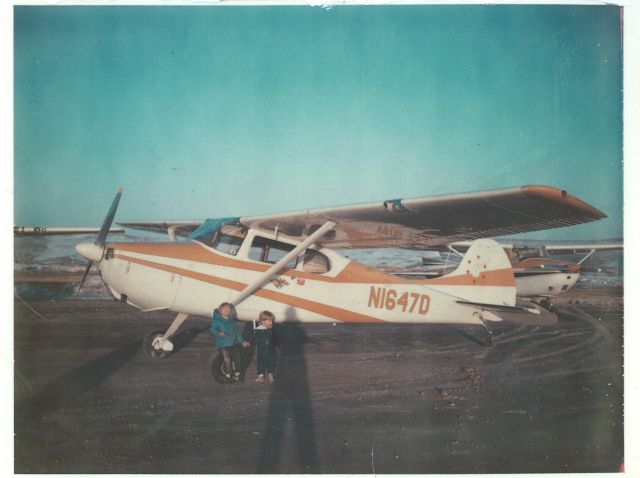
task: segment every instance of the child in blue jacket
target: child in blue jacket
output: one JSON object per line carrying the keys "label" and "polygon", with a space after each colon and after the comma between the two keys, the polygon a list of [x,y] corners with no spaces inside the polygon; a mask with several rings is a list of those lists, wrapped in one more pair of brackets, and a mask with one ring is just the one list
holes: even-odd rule
{"label": "child in blue jacket", "polygon": [[210,331],[216,338],[216,347],[222,352],[224,361],[225,374],[227,381],[232,382],[231,375],[233,372],[233,381],[238,381],[240,377],[241,351],[240,344],[245,348],[249,346],[249,342],[245,341],[239,328],[234,309],[232,304],[224,302],[214,311],[212,323],[210,327]]}

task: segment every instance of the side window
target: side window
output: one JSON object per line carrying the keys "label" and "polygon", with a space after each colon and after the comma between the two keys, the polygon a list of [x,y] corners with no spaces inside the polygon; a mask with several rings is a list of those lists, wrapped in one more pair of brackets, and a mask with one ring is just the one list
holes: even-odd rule
{"label": "side window", "polygon": [[242,227],[227,225],[218,230],[212,242],[212,246],[217,250],[224,253],[232,255],[236,255],[246,235],[246,229]]}
{"label": "side window", "polygon": [[308,248],[305,252],[303,263],[303,270],[306,272],[321,274],[328,272],[330,269],[330,263],[328,258],[323,254],[317,251]]}
{"label": "side window", "polygon": [[[295,246],[285,243],[258,236],[255,236],[251,245],[249,252],[249,259],[274,264],[280,260],[289,252],[295,248]],[[297,256],[286,264],[287,268],[292,269],[296,267],[297,263]]]}

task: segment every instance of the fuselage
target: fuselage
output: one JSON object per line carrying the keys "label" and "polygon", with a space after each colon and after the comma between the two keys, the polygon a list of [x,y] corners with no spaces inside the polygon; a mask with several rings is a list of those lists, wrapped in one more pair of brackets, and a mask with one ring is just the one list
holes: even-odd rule
{"label": "fuselage", "polygon": [[[408,280],[384,273],[343,257],[331,249],[311,248],[300,256],[256,292],[237,306],[238,319],[254,321],[262,310],[270,310],[281,321],[375,323],[387,322],[406,323],[481,323],[474,309],[458,303],[460,299],[486,303],[505,303],[505,292],[515,300],[515,285],[512,271],[505,256],[507,266],[498,270],[483,271],[479,255],[477,264],[470,264],[466,273],[420,281]],[[167,310],[208,317],[223,302],[230,301],[261,275],[288,250],[292,249],[297,242],[259,231],[245,230],[239,237],[221,240],[218,235],[217,242],[196,241],[108,244],[99,265],[100,275],[114,297],[144,310]]]}
{"label": "fuselage", "polygon": [[561,261],[546,257],[537,257],[535,258],[527,258],[513,265],[514,273],[516,279],[517,293],[519,297],[550,297],[566,291],[572,288],[576,283],[580,275],[580,265],[565,261]]}

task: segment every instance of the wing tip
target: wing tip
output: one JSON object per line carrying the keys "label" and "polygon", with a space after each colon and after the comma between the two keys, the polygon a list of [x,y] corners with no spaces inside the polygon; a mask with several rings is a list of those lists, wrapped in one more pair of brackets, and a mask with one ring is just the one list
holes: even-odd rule
{"label": "wing tip", "polygon": [[549,186],[539,185],[526,185],[521,188],[522,192],[526,195],[549,201],[556,203],[561,203],[577,211],[589,221],[604,219],[607,215],[590,205],[576,197],[570,194],[565,190]]}

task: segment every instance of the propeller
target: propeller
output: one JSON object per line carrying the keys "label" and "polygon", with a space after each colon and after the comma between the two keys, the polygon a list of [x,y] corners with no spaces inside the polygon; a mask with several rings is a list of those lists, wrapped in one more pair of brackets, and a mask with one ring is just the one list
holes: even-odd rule
{"label": "propeller", "polygon": [[75,249],[79,254],[89,260],[82,279],[76,293],[76,297],[81,289],[94,263],[98,263],[101,261],[107,236],[112,224],[123,191],[123,187],[120,187],[103,222],[102,226],[94,243],[83,243],[76,245]]}

